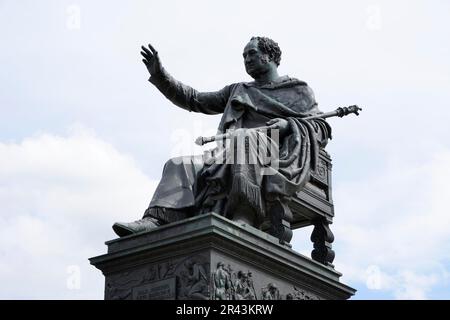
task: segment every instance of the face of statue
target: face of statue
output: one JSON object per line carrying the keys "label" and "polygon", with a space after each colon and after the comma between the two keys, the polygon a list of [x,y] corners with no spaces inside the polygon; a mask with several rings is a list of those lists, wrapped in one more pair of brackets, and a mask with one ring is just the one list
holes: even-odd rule
{"label": "face of statue", "polygon": [[258,40],[252,40],[245,46],[243,54],[245,67],[248,74],[254,79],[258,77],[258,75],[266,73],[275,65],[270,63],[270,59],[268,54],[262,52],[258,47]]}

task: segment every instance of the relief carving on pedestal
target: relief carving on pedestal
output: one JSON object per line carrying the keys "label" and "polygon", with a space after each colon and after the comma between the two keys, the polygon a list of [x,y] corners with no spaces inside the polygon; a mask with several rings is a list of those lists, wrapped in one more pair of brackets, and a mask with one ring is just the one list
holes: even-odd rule
{"label": "relief carving on pedestal", "polygon": [[305,291],[294,286],[294,290],[292,293],[288,293],[286,296],[286,300],[320,300],[319,296],[318,298],[317,296]]}
{"label": "relief carving on pedestal", "polygon": [[262,288],[261,291],[261,296],[262,300],[282,300],[282,296],[279,291],[278,287],[274,284],[273,283],[269,283],[267,286]]}
{"label": "relief carving on pedestal", "polygon": [[212,275],[212,283],[213,291],[212,300],[255,300],[257,297],[253,282],[252,274],[249,270],[247,273],[242,271],[234,272],[229,264],[227,268],[223,262],[218,262],[216,270]]}
{"label": "relief carving on pedestal", "polygon": [[281,294],[279,288],[275,283],[271,282],[261,288],[260,294],[258,295],[253,282],[252,271],[244,272],[240,270],[236,272],[232,269],[230,265],[227,266],[221,261],[217,263],[216,270],[211,274],[212,292],[211,299],[216,300],[285,300],[319,300],[318,297],[304,290],[298,288],[294,286],[293,291],[285,295]]}
{"label": "relief carving on pedestal", "polygon": [[198,299],[205,300],[209,299],[209,264],[203,256],[196,256],[194,257],[188,257],[177,264],[174,272],[177,277],[177,285],[178,299]]}
{"label": "relief carving on pedestal", "polygon": [[209,265],[207,259],[200,255],[164,262],[151,265],[142,270],[131,272],[124,272],[113,279],[107,281],[106,286],[105,298],[113,300],[134,299],[205,299],[209,299]]}

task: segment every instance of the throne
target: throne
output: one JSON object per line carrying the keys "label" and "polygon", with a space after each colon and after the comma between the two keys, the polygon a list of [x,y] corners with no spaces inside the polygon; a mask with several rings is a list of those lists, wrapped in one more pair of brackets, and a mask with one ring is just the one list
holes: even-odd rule
{"label": "throne", "polygon": [[312,259],[328,266],[334,267],[332,264],[335,254],[331,247],[334,240],[334,236],[329,227],[333,220],[334,214],[334,207],[332,197],[331,176],[332,168],[331,159],[328,153],[322,148],[319,154],[319,159],[316,172],[311,174],[310,180],[302,190],[298,192],[291,202],[290,207],[293,214],[293,218],[291,224],[293,230],[311,225],[315,226],[311,235],[311,240],[314,244],[314,248],[311,254]]}
{"label": "throne", "polygon": [[[319,159],[316,172],[311,172],[309,180],[303,189],[294,195],[288,205],[290,211],[293,216],[282,217],[282,229],[281,233],[291,233],[286,236],[287,242],[289,242],[293,230],[313,225],[314,229],[311,235],[311,240],[314,244],[314,248],[311,254],[312,259],[327,266],[334,267],[332,263],[336,254],[332,249],[332,244],[334,237],[329,227],[333,220],[334,212],[334,207],[332,199],[331,184],[331,169],[332,167],[330,155],[321,147],[319,154]],[[266,221],[263,225],[262,230],[267,231],[270,227],[270,221]],[[280,235],[280,239],[284,236]]]}

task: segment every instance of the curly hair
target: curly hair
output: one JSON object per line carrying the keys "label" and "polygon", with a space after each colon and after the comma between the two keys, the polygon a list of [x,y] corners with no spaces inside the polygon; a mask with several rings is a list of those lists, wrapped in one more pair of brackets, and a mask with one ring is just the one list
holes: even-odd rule
{"label": "curly hair", "polygon": [[281,57],[281,53],[282,53],[280,48],[278,45],[278,43],[269,38],[265,37],[261,37],[257,36],[259,37],[252,37],[250,41],[253,40],[257,40],[258,42],[258,48],[264,53],[268,54],[270,59],[278,66],[280,65]]}

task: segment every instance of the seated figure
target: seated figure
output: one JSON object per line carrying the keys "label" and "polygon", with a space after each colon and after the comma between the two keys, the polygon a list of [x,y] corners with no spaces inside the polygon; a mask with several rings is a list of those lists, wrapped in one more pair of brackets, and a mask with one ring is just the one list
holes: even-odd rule
{"label": "seated figure", "polygon": [[[143,61],[151,75],[149,81],[168,99],[175,105],[188,111],[209,114],[223,114],[218,129],[218,135],[228,133],[226,141],[221,141],[207,155],[182,157],[171,159],[164,166],[162,178],[142,219],[129,223],[115,223],[113,229],[120,237],[152,229],[161,225],[181,220],[199,214],[214,212],[235,221],[259,228],[265,220],[270,222],[269,233],[279,238],[280,243],[289,243],[292,236],[289,223],[292,217],[288,204],[297,191],[302,189],[317,166],[319,149],[324,147],[331,136],[331,129],[324,119],[316,118],[308,121],[304,118],[320,114],[312,90],[305,82],[286,76],[279,76],[277,71],[281,57],[281,51],[277,43],[265,37],[253,37],[245,47],[243,53],[245,68],[254,81],[231,84],[216,92],[200,92],[176,80],[163,68],[156,50],[150,45],[142,48]],[[268,149],[270,161],[259,152]]]}

